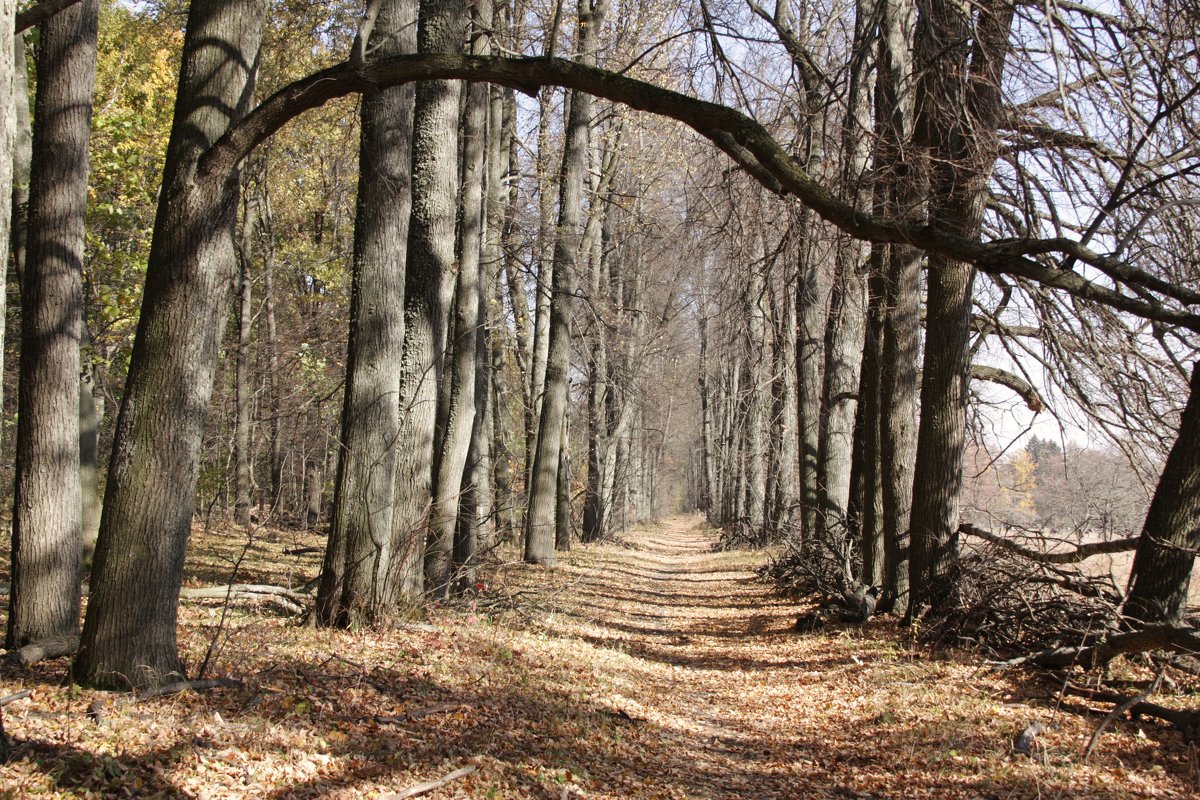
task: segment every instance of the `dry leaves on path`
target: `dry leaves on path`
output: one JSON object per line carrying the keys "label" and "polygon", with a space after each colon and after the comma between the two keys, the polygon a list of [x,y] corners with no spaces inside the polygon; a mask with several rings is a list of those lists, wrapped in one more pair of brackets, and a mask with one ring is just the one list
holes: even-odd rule
{"label": "dry leaves on path", "polygon": [[[1055,708],[1051,694],[1029,696],[1017,677],[988,673],[965,657],[937,655],[908,646],[886,619],[802,635],[790,630],[798,610],[753,577],[763,554],[710,552],[716,535],[692,517],[625,534],[624,542],[577,549],[555,570],[509,563],[480,578],[491,590],[471,607],[435,610],[426,624],[384,633],[319,631],[303,628],[273,608],[238,604],[229,618],[214,675],[241,679],[243,686],[116,705],[97,723],[86,715],[99,693],[63,687],[65,661],[51,662],[0,677],[0,695],[32,687],[36,695],[5,709],[7,729],[19,742],[11,762],[0,768],[0,797],[382,798],[455,773],[456,778],[420,796],[436,798],[835,798],[1191,797],[1200,787],[1196,756],[1165,728],[1114,721],[1089,764],[1080,758],[1099,718]],[[313,577],[320,556],[283,554],[284,544],[264,549],[253,564],[255,581],[296,585]],[[192,665],[202,659],[219,619],[219,603],[198,600],[184,605],[180,632]],[[1034,720],[1047,726],[1031,746],[1033,758],[1012,754],[1012,740]],[[198,536],[193,561],[206,580],[215,578],[211,538]]]}

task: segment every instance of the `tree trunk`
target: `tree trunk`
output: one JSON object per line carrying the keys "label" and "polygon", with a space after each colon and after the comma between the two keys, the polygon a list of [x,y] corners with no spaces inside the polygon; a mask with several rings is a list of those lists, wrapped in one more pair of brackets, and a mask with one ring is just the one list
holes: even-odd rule
{"label": "tree trunk", "polygon": [[798,326],[795,287],[786,284],[782,289],[783,299],[777,331],[776,382],[778,386],[779,405],[777,415],[778,462],[776,468],[776,495],[773,503],[774,513],[771,526],[775,535],[790,533],[795,525],[794,517],[798,501],[797,490],[798,466],[797,455],[798,389],[797,385],[796,354]]}
{"label": "tree trunk", "polygon": [[192,0],[184,42],[183,63],[140,316],[124,398],[117,423],[80,653],[74,665],[74,679],[89,684],[120,687],[155,685],[183,672],[176,645],[177,603],[192,514],[202,432],[236,271],[234,234],[238,186],[237,172],[214,179],[195,181],[198,157],[244,113],[251,97],[265,7],[263,0]]}
{"label": "tree trunk", "polygon": [[1125,606],[1127,614],[1145,623],[1179,620],[1186,608],[1188,592],[1196,554],[1200,549],[1200,449],[1196,446],[1200,439],[1200,361],[1193,365],[1189,398],[1182,414],[1178,437],[1168,455],[1139,539],[1131,576],[1132,587]]}
{"label": "tree trunk", "polygon": [[798,298],[800,311],[799,338],[797,349],[798,395],[799,481],[801,510],[801,536],[806,542],[817,531],[817,513],[821,510],[821,493],[818,481],[820,458],[821,402],[824,373],[824,332],[830,304],[830,287],[826,274],[828,265],[818,254],[820,248],[813,240],[818,230],[811,212],[802,209],[800,222],[802,255],[798,269]]}
{"label": "tree trunk", "polygon": [[[316,606],[316,623],[332,627],[383,623],[391,615],[395,592],[392,544],[392,509],[397,469],[396,440],[400,427],[399,384],[404,332],[403,313],[407,230],[411,211],[410,183],[413,89],[403,85],[364,96],[360,112],[359,189],[356,211],[347,368],[332,516]],[[412,27],[417,13],[415,0],[392,0],[381,4],[367,46],[382,57],[416,50]]]}
{"label": "tree trunk", "polygon": [[[484,282],[481,275],[480,258],[485,226],[483,199],[489,93],[487,84],[473,83],[467,86],[463,127],[463,171],[459,260],[454,309],[453,340],[447,345],[446,360],[448,398],[445,402],[444,432],[438,457],[430,535],[426,558],[426,580],[428,589],[443,597],[448,596],[452,587],[455,536],[459,526],[461,497],[476,414],[476,378],[480,356],[486,361],[486,347],[481,355],[476,342],[485,338],[481,330],[486,307],[481,295]],[[472,54],[487,55],[487,32],[492,24],[490,20],[473,32]]]}
{"label": "tree trunk", "polygon": [[[584,174],[586,167],[592,103],[589,95],[572,91],[560,177],[558,226],[555,237],[549,336],[545,383],[531,476],[526,527],[525,560],[530,563],[553,564],[555,560],[558,479],[562,434],[568,400],[572,299],[576,293],[576,272],[581,239],[580,220]],[[589,0],[580,0],[578,42],[582,63],[590,63],[607,1],[599,0],[589,8]]]}
{"label": "tree trunk", "polygon": [[765,347],[766,317],[762,304],[766,301],[765,282],[763,276],[765,249],[761,237],[757,237],[754,247],[754,261],[743,301],[747,322],[744,344],[746,355],[746,397],[745,448],[746,513],[751,529],[757,534],[763,530],[765,523],[765,498],[766,486],[765,463],[765,406],[768,398],[765,361],[770,353]]}
{"label": "tree trunk", "polygon": [[[880,444],[885,562],[883,591],[877,609],[904,614],[909,603],[909,524],[912,496],[912,471],[915,457],[917,396],[919,391],[917,365],[920,353],[920,280],[921,254],[912,247],[896,244],[883,246],[885,296],[880,377]],[[915,22],[914,0],[883,0],[876,118],[880,141],[879,164],[894,165],[892,179],[882,188],[886,212],[908,216],[919,212],[925,192],[916,179],[921,170],[912,169],[911,152],[915,107],[911,37]]]}
{"label": "tree trunk", "polygon": [[[443,376],[447,314],[443,286],[455,272],[455,244],[458,209],[458,128],[461,82],[441,80],[417,83],[414,110],[411,177],[413,202],[409,230],[405,289],[404,344],[400,385],[401,428],[397,446],[398,463],[393,524],[395,556],[398,560],[400,592],[410,599],[424,590],[424,561],[438,445],[438,395]],[[418,28],[418,53],[462,53],[465,41],[466,7],[463,0],[432,0],[420,4]]]}
{"label": "tree trunk", "polygon": [[[28,250],[22,289],[22,324],[14,511],[12,526],[12,578],[7,640],[10,650],[35,640],[76,634],[79,625],[82,502],[80,484],[79,421],[80,329],[82,310],[82,278],[87,200],[88,152],[96,61],[98,3],[88,0],[49,19],[41,27],[28,222]],[[7,217],[0,233],[8,240]]]}
{"label": "tree trunk", "polygon": [[250,345],[253,316],[252,289],[253,242],[258,225],[260,212],[260,199],[256,194],[247,192],[243,203],[244,211],[239,249],[240,276],[237,321],[238,325],[235,376],[235,433],[234,437],[235,483],[234,522],[239,525],[249,526],[252,501],[252,462],[251,445],[253,402],[250,369]]}
{"label": "tree trunk", "polygon": [[82,563],[85,571],[90,566],[94,553],[102,510],[98,470],[98,433],[103,414],[103,405],[96,402],[97,370],[92,360],[91,343],[86,320],[81,318],[81,367],[79,383],[79,441],[80,477],[82,512],[81,521]]}
{"label": "tree trunk", "polygon": [[[1008,34],[1014,10],[1007,2],[981,10],[972,32],[969,10],[938,0],[922,0],[915,48],[921,63],[916,138],[928,155],[930,224],[936,230],[975,240],[980,233],[989,178],[996,155],[996,129],[1000,112],[999,80],[1008,49]],[[923,605],[940,611],[951,598],[949,571],[957,556],[957,530],[965,437],[974,266],[937,255],[929,256],[925,349],[911,519],[910,614],[920,613]]]}

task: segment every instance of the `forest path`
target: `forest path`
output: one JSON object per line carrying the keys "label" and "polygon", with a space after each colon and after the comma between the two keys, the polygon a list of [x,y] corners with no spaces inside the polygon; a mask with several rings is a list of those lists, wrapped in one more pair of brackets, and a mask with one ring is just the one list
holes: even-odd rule
{"label": "forest path", "polygon": [[[768,557],[764,552],[713,552],[719,534],[696,517],[681,517],[626,533],[614,543],[577,549],[553,570],[523,571],[545,582],[530,626],[561,646],[554,652],[571,693],[573,711],[609,719],[602,726],[581,727],[563,756],[578,759],[578,794],[569,786],[560,797],[649,798],[955,798],[1184,796],[1151,781],[1145,786],[1113,777],[1132,762],[1155,757],[1145,741],[1124,732],[1107,765],[1080,765],[1075,759],[1093,729],[1087,716],[1056,714],[1025,694],[1019,676],[982,671],[973,661],[908,646],[893,620],[875,618],[868,625],[834,624],[812,635],[794,632],[797,603],[780,598],[754,572]],[[1036,718],[1055,726],[1043,737],[1044,761],[1011,757],[1012,736]]]}
{"label": "forest path", "polygon": [[896,663],[902,658],[891,639],[866,640],[856,628],[826,636],[800,637],[792,631],[797,605],[780,598],[754,572],[766,557],[761,553],[714,553],[717,533],[696,517],[681,517],[627,533],[615,543],[577,550],[554,573],[557,586],[549,593],[549,614],[538,623],[542,630],[567,642],[574,667],[591,671],[607,693],[589,700],[609,709],[637,742],[632,753],[591,769],[591,797],[874,797],[895,780],[895,764],[871,754],[878,749],[863,727],[879,706],[890,707],[890,690],[875,687],[865,660]]}

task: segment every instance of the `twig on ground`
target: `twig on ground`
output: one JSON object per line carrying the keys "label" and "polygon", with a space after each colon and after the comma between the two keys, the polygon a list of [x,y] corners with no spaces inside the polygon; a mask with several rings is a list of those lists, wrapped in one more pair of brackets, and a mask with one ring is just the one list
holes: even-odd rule
{"label": "twig on ground", "polygon": [[440,788],[454,781],[474,773],[478,768],[474,765],[467,765],[437,779],[414,785],[394,794],[384,796],[382,800],[402,800],[427,794]]}

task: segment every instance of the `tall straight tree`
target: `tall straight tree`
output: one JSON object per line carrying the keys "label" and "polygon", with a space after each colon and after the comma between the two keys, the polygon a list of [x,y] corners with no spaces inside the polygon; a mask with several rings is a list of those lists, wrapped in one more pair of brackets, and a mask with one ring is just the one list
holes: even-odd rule
{"label": "tall straight tree", "polygon": [[[883,255],[884,299],[879,386],[880,420],[879,424],[882,525],[885,550],[883,592],[879,609],[903,613],[907,607],[909,522],[912,498],[912,470],[915,457],[920,331],[920,268],[923,255],[911,246],[895,243],[886,246]],[[887,214],[912,215],[919,209],[924,192],[915,179],[924,172],[912,168],[910,156],[915,112],[911,32],[916,21],[914,0],[881,0],[880,46],[876,118],[879,133],[878,190],[883,196],[879,202]]]}
{"label": "tall straight tree", "polygon": [[[447,337],[448,301],[442,289],[455,273],[459,180],[459,117],[461,81],[423,81],[416,86],[413,126],[411,181],[412,195],[405,282],[404,339],[399,396],[402,422],[397,442],[399,465],[395,487],[393,540],[400,571],[400,590],[406,596],[415,596],[424,589],[424,560],[439,440],[437,422]],[[426,0],[420,4],[417,35],[419,53],[463,53],[466,35],[466,7],[463,0]]]}
{"label": "tall straight tree", "polygon": [[[991,0],[975,10],[944,0],[921,0],[915,46],[919,66],[917,140],[926,155],[929,185],[929,225],[939,232],[976,240],[980,236],[988,185],[998,148],[996,132],[1001,112],[1001,78],[1009,47],[1009,31],[1015,10],[1007,0]],[[938,610],[949,600],[948,572],[957,555],[954,536],[958,523],[966,429],[966,404],[970,365],[969,345],[975,266],[934,253],[929,257],[925,348],[911,518],[910,615],[927,606]]]}
{"label": "tall straight tree", "polygon": [[15,648],[37,639],[74,634],[78,632],[81,571],[81,495],[78,418],[83,264],[87,200],[88,150],[97,50],[98,1],[86,0],[43,22],[38,62],[26,262],[22,285],[22,348],[19,392],[11,599],[7,635],[8,647]]}
{"label": "tall straight tree", "polygon": [[[583,183],[588,151],[588,139],[592,108],[591,96],[576,91],[571,93],[560,179],[558,224],[555,236],[549,336],[545,386],[540,411],[540,418],[531,475],[526,526],[525,560],[532,563],[553,564],[555,560],[558,476],[568,397],[571,315],[571,300],[575,293],[577,264],[582,238],[580,228]],[[607,8],[607,0],[579,0],[577,45],[583,63],[593,63],[598,34]]]}
{"label": "tall straight tree", "polygon": [[120,687],[159,684],[182,672],[176,640],[178,596],[190,527],[203,427],[236,274],[235,231],[239,179],[235,170],[217,180],[196,180],[200,156],[245,113],[251,99],[266,0],[193,0],[189,8],[178,90],[140,316],[126,388],[116,428],[80,652],[74,666],[74,678],[84,683]]}
{"label": "tall straight tree", "polygon": [[[476,343],[481,337],[481,313],[487,310],[480,297],[482,283],[480,266],[484,220],[483,196],[489,91],[487,84],[476,82],[466,88],[462,131],[463,159],[458,265],[452,324],[453,337],[446,345],[446,363],[442,391],[447,395],[439,427],[442,432],[437,460],[429,544],[426,557],[426,580],[428,589],[446,597],[451,590],[455,534],[458,528],[461,493],[476,413],[476,385],[477,362],[481,359]],[[489,19],[487,26],[477,25],[473,32],[472,53],[487,55],[487,32],[491,24]]]}
{"label": "tall straight tree", "polygon": [[[474,584],[474,571],[483,535],[490,523],[491,505],[490,453],[492,436],[491,393],[491,343],[488,301],[495,296],[502,256],[500,236],[502,165],[503,96],[500,89],[476,83],[469,86],[464,123],[464,177],[462,213],[460,285],[469,283],[469,259],[475,258],[475,318],[463,324],[472,329],[474,351],[469,365],[458,363],[464,355],[456,349],[456,368],[470,369],[473,374],[473,418],[464,467],[460,478],[461,492],[452,550],[458,590]],[[490,55],[495,13],[492,0],[478,0],[473,9],[472,54]],[[460,296],[455,309],[469,316],[469,304]],[[477,227],[474,246],[468,239],[473,218]],[[455,348],[464,347],[463,342],[456,340]]]}
{"label": "tall straight tree", "polygon": [[[323,625],[375,624],[388,618],[395,596],[392,538],[392,513],[397,467],[396,441],[400,426],[399,384],[404,334],[403,312],[407,229],[411,212],[410,184],[413,88],[409,85],[389,88],[364,97],[360,113],[359,188],[356,210],[347,368],[332,519],[318,595],[317,622]],[[382,57],[415,51],[416,0],[387,0],[381,4],[368,33],[365,25],[358,35],[368,49]]]}

